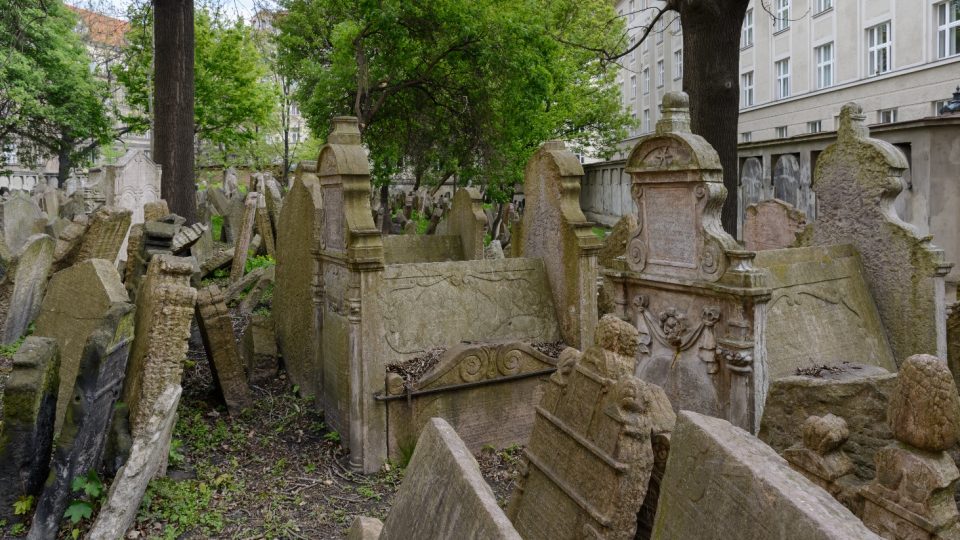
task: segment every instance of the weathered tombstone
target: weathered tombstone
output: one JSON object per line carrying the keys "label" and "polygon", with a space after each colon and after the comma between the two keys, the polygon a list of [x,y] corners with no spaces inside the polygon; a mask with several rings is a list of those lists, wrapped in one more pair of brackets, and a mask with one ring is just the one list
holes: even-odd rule
{"label": "weathered tombstone", "polygon": [[92,259],[54,274],[50,281],[36,321],[34,335],[55,338],[59,343],[61,360],[60,381],[57,402],[56,433],[60,431],[80,368],[81,356],[88,337],[100,325],[111,306],[120,303],[127,304],[128,297],[116,268],[108,260]]}
{"label": "weathered tombstone", "polygon": [[830,540],[880,540],[852,513],[825,491],[794,470],[773,450],[745,431],[722,420],[683,410],[679,415],[673,436],[652,537],[656,540],[686,540],[694,538],[726,539],[731,538]]}
{"label": "weathered tombstone", "polygon": [[598,254],[598,264],[602,267],[611,267],[614,259],[624,256],[626,252],[627,243],[631,238],[633,234],[639,226],[636,216],[631,213],[623,216],[614,226],[610,233],[603,241],[603,246]]}
{"label": "weathered tombstone", "polygon": [[27,195],[21,192],[15,192],[8,200],[0,204],[0,215],[2,215],[2,227],[5,243],[13,255],[17,255],[30,236],[36,233],[43,233],[42,228],[37,230],[37,222],[41,217],[41,210]]}
{"label": "weathered tombstone", "polygon": [[104,178],[101,184],[106,204],[131,211],[131,223],[142,223],[146,220],[145,215],[144,204],[155,203],[161,199],[161,167],[150,159],[142,149],[131,149],[114,164],[104,166]]}
{"label": "weathered tombstone", "polygon": [[270,216],[267,209],[265,196],[262,193],[258,198],[255,217],[255,223],[256,229],[264,240],[264,245],[268,256],[276,257],[275,237],[274,230]]}
{"label": "weathered tombstone", "polygon": [[500,240],[492,240],[489,245],[484,248],[484,259],[504,259],[505,255]]}
{"label": "weathered tombstone", "polygon": [[106,500],[100,510],[87,538],[91,540],[115,540],[124,537],[128,528],[133,524],[148,484],[156,474],[166,459],[181,392],[179,384],[167,388],[157,400],[142,435],[133,440],[129,457],[112,482]]}
{"label": "weathered tombstone", "polygon": [[633,376],[639,334],[630,324],[608,315],[601,320],[596,331],[597,343],[581,354],[569,348],[561,354],[557,371],[552,375],[537,410],[537,418],[524,454],[522,473],[507,510],[508,515],[520,535],[525,539],[633,538],[637,525],[637,515],[643,503],[654,465],[653,437],[655,432],[671,431],[675,416],[663,391]]}
{"label": "weathered tombstone", "polygon": [[319,362],[320,316],[323,299],[319,295],[316,254],[321,239],[323,205],[316,170],[316,162],[300,162],[295,175],[293,186],[287,195],[285,203],[280,213],[277,229],[277,248],[276,283],[273,302],[273,317],[275,322],[278,346],[285,360],[285,366],[291,379],[307,395],[317,396],[322,390],[322,380],[317,380],[316,375],[322,375],[322,367]]}
{"label": "weathered tombstone", "polygon": [[453,209],[439,225],[438,230],[441,234],[459,236],[463,248],[464,260],[476,260],[485,258],[484,253],[484,236],[487,231],[487,222],[483,207],[483,197],[477,189],[464,187],[457,190],[453,200]]}
{"label": "weathered tombstone", "polygon": [[88,217],[82,214],[75,218],[64,229],[57,239],[54,254],[54,263],[52,271],[57,272],[70,266],[74,261],[82,243],[84,235],[89,225]]}
{"label": "weathered tombstone", "polygon": [[778,199],[771,199],[750,205],[746,208],[743,229],[743,237],[745,248],[751,251],[757,251],[789,248],[798,244],[798,238],[806,229],[806,217],[804,213],[785,202]]}
{"label": "weathered tombstone", "polygon": [[170,211],[167,202],[163,199],[158,199],[160,200],[144,203],[143,208],[143,218],[145,222],[150,221],[157,221],[170,214]]}
{"label": "weathered tombstone", "polygon": [[[482,538],[487,539],[520,540],[520,536],[497,504],[495,495],[481,474],[476,460],[451,427],[442,419],[434,417],[422,431],[405,474],[403,482],[379,535],[379,540],[402,539]],[[368,522],[368,528],[376,530],[375,523]]]}
{"label": "weathered tombstone", "polygon": [[235,251],[230,274],[230,281],[236,281],[242,277],[245,269],[245,266],[253,232],[255,218],[259,194],[255,192],[249,192],[244,205],[244,211],[242,223],[235,245]]}
{"label": "weathered tombstone", "polygon": [[863,521],[868,527],[885,538],[922,539],[960,538],[960,515],[954,497],[960,476],[960,472],[947,450],[955,447],[960,435],[960,397],[952,375],[944,362],[935,357],[921,354],[909,357],[901,367],[895,392],[889,404],[888,423],[896,441],[876,454],[877,479],[860,492],[865,499]]}
{"label": "weathered tombstone", "polygon": [[264,191],[265,201],[272,225],[275,229],[279,221],[279,216],[283,206],[284,202],[279,183],[270,175],[264,181]]}
{"label": "weathered tombstone", "polygon": [[196,317],[215,383],[223,397],[231,416],[236,416],[245,408],[252,406],[253,398],[244,375],[244,371],[238,350],[232,324],[232,318],[225,301],[223,294],[215,284],[199,291],[197,298]]}
{"label": "weathered tombstone", "polygon": [[818,205],[811,241],[813,245],[853,244],[862,259],[866,278],[875,300],[895,358],[902,359],[919,352],[946,358],[946,346],[944,277],[952,265],[944,262],[943,251],[933,246],[929,236],[920,236],[912,226],[900,220],[893,211],[893,202],[902,189],[901,177],[909,165],[902,152],[890,143],[870,138],[861,105],[849,102],[841,110],[837,141],[821,153],[817,161],[814,183]]}
{"label": "weathered tombstone", "polygon": [[197,293],[190,285],[190,278],[193,272],[193,265],[190,259],[158,254],[151,259],[137,295],[136,328],[135,338],[131,349],[129,366],[123,392],[123,400],[129,408],[131,429],[135,437],[140,434],[152,413],[155,402],[166,388],[180,383]]}
{"label": "weathered tombstone", "polygon": [[564,342],[575,347],[583,347],[593,342],[593,333],[597,318],[596,286],[597,276],[596,254],[603,245],[593,232],[579,205],[580,183],[584,171],[576,156],[559,141],[550,141],[543,144],[528,161],[525,171],[524,192],[528,206],[512,244],[514,256],[542,259],[545,263]]}
{"label": "weathered tombstone", "polygon": [[56,340],[34,336],[27,337],[14,357],[12,371],[6,383],[3,394],[3,422],[0,426],[0,486],[4,486],[0,491],[0,519],[15,521],[14,504],[21,497],[40,495],[49,469],[49,457],[52,447],[60,362]]}
{"label": "weathered tombstone", "polygon": [[131,221],[131,210],[104,206],[99,208],[93,213],[89,226],[84,234],[78,252],[70,264],[77,264],[92,259],[103,259],[111,262],[115,262],[126,238]]}
{"label": "weathered tombstone", "polygon": [[267,315],[260,315],[254,314],[246,328],[242,337],[243,355],[245,360],[247,377],[251,384],[262,384],[276,376],[279,368],[277,346],[273,319]]}
{"label": "weathered tombstone", "polygon": [[812,482],[827,491],[856,515],[862,515],[862,499],[857,492],[861,486],[854,473],[855,465],[843,449],[844,444],[848,441],[850,433],[845,420],[833,414],[822,416],[810,416],[803,423],[802,428],[803,440],[783,451],[783,455],[793,468],[802,474]]}
{"label": "weathered tombstone", "polygon": [[227,197],[233,197],[239,194],[238,177],[235,167],[231,166],[224,170],[223,183],[223,191]]}
{"label": "weathered tombstone", "polygon": [[96,469],[100,463],[114,406],[120,393],[133,334],[133,305],[124,302],[111,306],[105,317],[99,320],[84,344],[75,385],[66,401],[69,406],[63,428],[55,443],[50,474],[38,503],[28,540],[44,540],[55,538],[72,490],[71,485],[74,479]]}
{"label": "weathered tombstone", "polygon": [[799,199],[800,181],[800,169],[799,162],[794,154],[785,154],[781,155],[774,166],[773,177],[773,192],[774,198],[784,201],[794,207],[797,207]]}
{"label": "weathered tombstone", "polygon": [[9,296],[0,344],[11,344],[26,332],[30,323],[35,319],[39,312],[53,260],[55,241],[47,235],[34,235],[28,239],[18,258],[14,270],[8,269],[7,279],[12,278],[13,282],[11,295]]}
{"label": "weathered tombstone", "polygon": [[60,217],[73,221],[77,216],[85,215],[86,211],[85,204],[82,193],[78,191],[70,195],[66,203],[61,206],[60,211]]}

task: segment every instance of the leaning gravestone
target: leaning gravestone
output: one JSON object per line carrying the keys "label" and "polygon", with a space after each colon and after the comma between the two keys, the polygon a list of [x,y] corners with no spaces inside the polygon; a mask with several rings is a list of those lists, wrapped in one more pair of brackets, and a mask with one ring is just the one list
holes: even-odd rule
{"label": "leaning gravestone", "polygon": [[114,406],[120,393],[134,329],[133,306],[124,302],[112,306],[86,339],[79,365],[79,375],[67,401],[69,405],[62,431],[55,443],[50,475],[37,505],[33,523],[28,536],[28,540],[44,540],[55,538],[68,503],[73,480],[97,469],[100,463]]}
{"label": "leaning gravestone", "polygon": [[793,469],[773,450],[745,431],[724,420],[682,410],[674,431],[653,532],[654,540],[725,539],[733,538],[827,540],[880,540],[859,519],[824,490]]}
{"label": "leaning gravestone", "polygon": [[87,338],[98,326],[113,304],[128,302],[128,297],[116,268],[108,260],[92,259],[54,274],[50,281],[36,321],[35,335],[56,338],[59,344],[61,357],[60,384],[57,402],[56,433],[60,431],[80,368],[81,356]]}
{"label": "leaning gravestone", "polygon": [[17,261],[15,270],[8,272],[7,280],[12,277],[13,283],[5,318],[0,343],[7,345],[15,342],[26,332],[30,323],[35,319],[39,312],[53,259],[55,242],[52,238],[46,235],[34,235],[28,239]]}
{"label": "leaning gravestone", "polygon": [[240,230],[236,240],[234,257],[231,268],[230,277],[230,281],[236,281],[242,277],[245,269],[245,265],[252,238],[259,194],[255,192],[250,192],[245,200],[243,218]]}
{"label": "leaning gravestone", "polygon": [[131,221],[131,210],[105,206],[97,209],[92,216],[89,226],[84,235],[75,259],[70,263],[75,264],[91,259],[103,259],[111,262],[115,262],[125,240]]}
{"label": "leaning gravestone", "polygon": [[21,192],[16,192],[8,200],[0,205],[2,216],[2,227],[4,239],[13,256],[18,253],[30,236],[38,232],[43,232],[42,228],[38,230],[37,223],[41,216],[40,208],[25,194]]}
{"label": "leaning gravestone", "polygon": [[215,284],[199,291],[196,308],[196,318],[215,382],[223,397],[231,416],[237,416],[243,409],[252,406],[253,400],[244,372],[237,346],[232,324],[233,321],[222,292]]}
{"label": "leaning gravestone", "polygon": [[144,430],[143,435],[134,439],[129,457],[112,482],[106,501],[100,510],[96,520],[87,537],[90,540],[114,540],[123,538],[128,528],[132,525],[148,484],[158,472],[169,451],[168,445],[176,417],[176,412],[182,390],[178,384],[166,389],[157,400],[152,414]]}
{"label": "leaning gravestone", "polygon": [[899,360],[919,352],[946,358],[944,278],[952,265],[944,262],[944,252],[931,244],[932,237],[920,235],[914,227],[902,221],[894,213],[893,202],[902,190],[902,175],[909,165],[901,151],[888,142],[870,138],[861,105],[849,102],[841,110],[837,141],[822,152],[818,158],[814,182],[818,204],[811,243],[815,245],[853,244],[862,259],[865,277],[874,298],[895,358]]}
{"label": "leaning gravestone", "polygon": [[151,259],[137,296],[136,330],[122,399],[130,409],[130,423],[134,436],[140,435],[152,412],[156,401],[166,388],[180,383],[197,293],[190,283],[193,267],[191,259],[158,254]]}
{"label": "leaning gravestone", "polygon": [[14,504],[21,497],[40,495],[49,469],[48,459],[52,446],[60,361],[56,339],[29,336],[23,343],[13,359],[13,368],[3,393],[3,422],[0,426],[0,486],[4,486],[0,491],[0,519],[15,521]]}
{"label": "leaning gravestone", "polygon": [[247,378],[251,384],[261,384],[267,382],[277,375],[279,366],[274,324],[273,319],[268,315],[262,315],[254,314],[251,319],[242,337],[243,356],[246,366]]}
{"label": "leaning gravestone", "polygon": [[806,229],[806,214],[787,203],[778,199],[770,199],[749,206],[745,211],[743,230],[743,238],[746,249],[752,251],[779,249],[794,247],[798,242],[798,238]]}
{"label": "leaning gravestone", "polygon": [[614,226],[610,233],[603,241],[603,246],[599,252],[598,257],[598,264],[602,267],[611,267],[613,262],[616,258],[624,256],[626,252],[627,243],[631,238],[633,234],[639,226],[638,220],[634,214],[630,213],[623,216]]}

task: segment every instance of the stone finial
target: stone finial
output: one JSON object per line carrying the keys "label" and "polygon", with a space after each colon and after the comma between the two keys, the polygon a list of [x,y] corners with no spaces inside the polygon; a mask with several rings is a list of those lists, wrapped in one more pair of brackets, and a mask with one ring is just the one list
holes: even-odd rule
{"label": "stone finial", "polygon": [[689,96],[684,92],[669,92],[664,95],[661,105],[661,116],[656,125],[656,134],[660,135],[673,132],[690,132]]}
{"label": "stone finial", "polygon": [[359,122],[357,118],[352,116],[339,116],[332,119],[332,130],[328,137],[328,142],[331,144],[356,145],[361,144],[361,140],[359,128]]}
{"label": "stone finial", "polygon": [[810,449],[821,455],[825,455],[841,448],[850,436],[846,421],[842,418],[832,414],[828,414],[822,417],[811,416],[805,421],[802,427],[803,440],[805,447]]}
{"label": "stone finial", "polygon": [[612,315],[606,315],[601,318],[597,328],[595,341],[597,345],[606,350],[624,356],[631,358],[635,356],[639,345],[639,334],[636,328],[632,325]]}
{"label": "stone finial", "polygon": [[922,354],[909,357],[900,368],[898,384],[888,407],[888,422],[895,438],[916,448],[933,452],[945,450],[954,446],[960,435],[960,399],[954,379],[945,363],[936,357]]}
{"label": "stone finial", "polygon": [[838,140],[859,139],[869,137],[869,130],[865,124],[866,117],[860,104],[855,102],[849,102],[842,106],[840,114],[840,125],[838,131]]}

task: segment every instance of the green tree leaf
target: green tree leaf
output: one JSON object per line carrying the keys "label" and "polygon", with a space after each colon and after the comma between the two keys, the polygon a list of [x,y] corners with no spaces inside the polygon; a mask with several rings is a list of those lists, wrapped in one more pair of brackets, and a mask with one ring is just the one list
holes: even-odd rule
{"label": "green tree leaf", "polygon": [[75,500],[68,506],[64,514],[64,517],[70,520],[74,525],[85,519],[91,518],[93,509],[91,505],[84,501]]}

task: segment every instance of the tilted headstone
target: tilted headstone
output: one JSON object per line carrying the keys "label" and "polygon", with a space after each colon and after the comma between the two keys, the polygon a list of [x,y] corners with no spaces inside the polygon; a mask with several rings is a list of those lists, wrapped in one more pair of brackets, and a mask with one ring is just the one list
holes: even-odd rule
{"label": "tilted headstone", "polygon": [[673,434],[652,537],[657,540],[687,540],[695,538],[737,539],[880,540],[857,517],[825,491],[794,470],[772,449],[745,431],[723,420],[688,411],[681,411]]}
{"label": "tilted headstone", "polygon": [[242,277],[245,270],[245,266],[253,232],[259,194],[255,192],[249,192],[244,205],[244,210],[243,219],[235,245],[235,251],[230,274],[230,281],[236,281]]}
{"label": "tilted headstone", "polygon": [[250,322],[247,326],[242,337],[243,355],[245,361],[248,380],[252,384],[262,384],[274,378],[277,374],[279,368],[278,363],[278,355],[274,323],[273,319],[267,315],[259,315],[255,314],[251,318]]}
{"label": "tilted headstone", "polygon": [[[12,277],[13,282],[11,294],[8,298],[8,302],[0,343],[9,344],[14,342],[27,331],[29,325],[38,315],[46,288],[50,269],[53,262],[55,241],[47,235],[34,235],[28,239],[17,260],[14,270],[9,271],[4,281]],[[5,283],[1,283],[0,287],[4,287]]]}
{"label": "tilted headstone", "polygon": [[807,222],[805,214],[788,203],[777,199],[771,199],[751,205],[746,208],[743,229],[743,238],[746,249],[753,251],[781,249],[797,246],[798,238],[806,229]]}
{"label": "tilted headstone", "polygon": [[100,509],[96,519],[87,536],[91,540],[115,540],[124,537],[128,528],[133,524],[148,484],[158,472],[165,460],[169,451],[169,443],[176,417],[177,408],[182,390],[178,384],[167,388],[157,400],[142,435],[134,439],[128,459],[113,480],[105,502]]}
{"label": "tilted headstone", "polygon": [[596,331],[596,344],[582,353],[569,348],[561,354],[557,371],[551,377],[537,410],[537,416],[524,456],[521,476],[506,512],[520,535],[526,539],[633,538],[637,527],[637,515],[643,503],[654,465],[653,437],[655,433],[671,430],[675,417],[662,390],[633,376],[639,334],[630,324],[608,315],[601,320]]}
{"label": "tilted headstone", "polygon": [[153,410],[155,402],[166,388],[180,384],[197,294],[197,290],[190,286],[190,278],[193,272],[193,264],[189,258],[180,258],[169,255],[157,255],[152,258],[137,295],[136,328],[135,338],[131,348],[130,361],[122,399],[130,409],[130,424],[135,437],[141,434]]}
{"label": "tilted headstone", "polygon": [[17,255],[31,235],[44,232],[42,228],[38,229],[37,223],[41,216],[41,210],[25,193],[15,192],[8,200],[0,204],[0,215],[2,215],[2,228],[5,243],[13,255]]}
{"label": "tilted headstone", "polygon": [[272,224],[275,228],[279,222],[279,218],[284,202],[279,183],[271,176],[268,176],[264,182],[265,188],[263,192],[268,213]]}
{"label": "tilted headstone", "polygon": [[89,225],[89,218],[85,215],[81,214],[75,218],[68,224],[57,238],[54,254],[54,264],[52,269],[53,273],[62,270],[70,266],[75,261],[83,240],[85,234]]}
{"label": "tilted headstone", "polygon": [[276,256],[275,236],[271,218],[267,209],[265,197],[261,194],[258,198],[255,219],[255,223],[256,229],[264,240],[264,243],[267,254],[272,257]]}
{"label": "tilted headstone", "polygon": [[60,377],[60,387],[58,392],[56,430],[59,434],[73,392],[74,384],[79,373],[82,353],[88,337],[101,323],[112,305],[128,302],[128,297],[117,271],[111,262],[94,258],[54,274],[49,283],[35,325],[34,335],[55,338],[59,343],[61,360]]}
{"label": "tilted headstone", "polygon": [[97,469],[100,463],[114,406],[120,394],[134,330],[133,305],[125,302],[112,305],[105,317],[99,320],[84,344],[75,385],[66,401],[69,405],[63,429],[55,442],[50,474],[38,503],[28,540],[44,540],[55,538],[72,492],[71,484],[75,479]]}
{"label": "tilted headstone", "polygon": [[253,398],[245,377],[233,329],[233,320],[222,293],[217,285],[212,285],[199,291],[197,298],[196,317],[215,383],[223,397],[231,416],[236,416],[245,408],[252,406]]}
{"label": "tilted headstone", "polygon": [[903,153],[890,143],[870,138],[861,105],[849,102],[841,110],[837,141],[819,154],[814,179],[818,208],[811,241],[813,245],[853,244],[862,259],[866,279],[875,300],[895,358],[899,360],[919,352],[946,358],[944,279],[952,265],[944,262],[943,251],[931,245],[931,236],[920,236],[914,227],[902,221],[894,213],[893,202],[903,188],[902,175],[909,165]]}
{"label": "tilted headstone", "polygon": [[525,166],[524,192],[527,203],[527,211],[518,227],[518,233],[511,244],[514,256],[542,259],[545,263],[564,342],[575,347],[583,347],[593,342],[593,333],[598,316],[596,298],[597,265],[596,256],[601,246],[600,240],[595,236],[579,205],[580,182],[584,173],[578,158],[559,141],[547,141],[537,150]]}
{"label": "tilted headstone", "polygon": [[888,408],[888,423],[896,441],[878,452],[875,457],[877,473],[875,480],[860,492],[865,499],[863,521],[871,529],[885,538],[916,539],[920,538],[943,539],[960,537],[960,515],[954,497],[960,476],[960,472],[947,450],[955,447],[960,436],[960,397],[952,375],[944,362],[936,357],[922,354],[909,357],[901,366],[897,386]]}
{"label": "tilted headstone", "polygon": [[610,233],[603,241],[603,246],[599,252],[598,259],[598,264],[602,267],[611,267],[614,260],[625,255],[628,241],[630,240],[635,231],[640,226],[634,213],[625,215],[615,224]]}
{"label": "tilted headstone", "polygon": [[130,210],[105,206],[97,209],[91,217],[89,226],[84,234],[80,247],[75,257],[70,263],[77,264],[92,259],[102,259],[112,262],[116,261],[130,226],[132,214]]}
{"label": "tilted headstone", "polygon": [[40,495],[49,470],[49,458],[52,447],[60,362],[56,340],[34,336],[26,338],[13,359],[13,367],[3,392],[3,422],[0,428],[0,486],[5,486],[0,491],[0,519],[15,521],[14,504],[19,498]]}
{"label": "tilted headstone", "polygon": [[163,198],[156,201],[144,203],[143,210],[144,222],[151,221],[156,221],[170,214],[170,211],[167,203]]}

